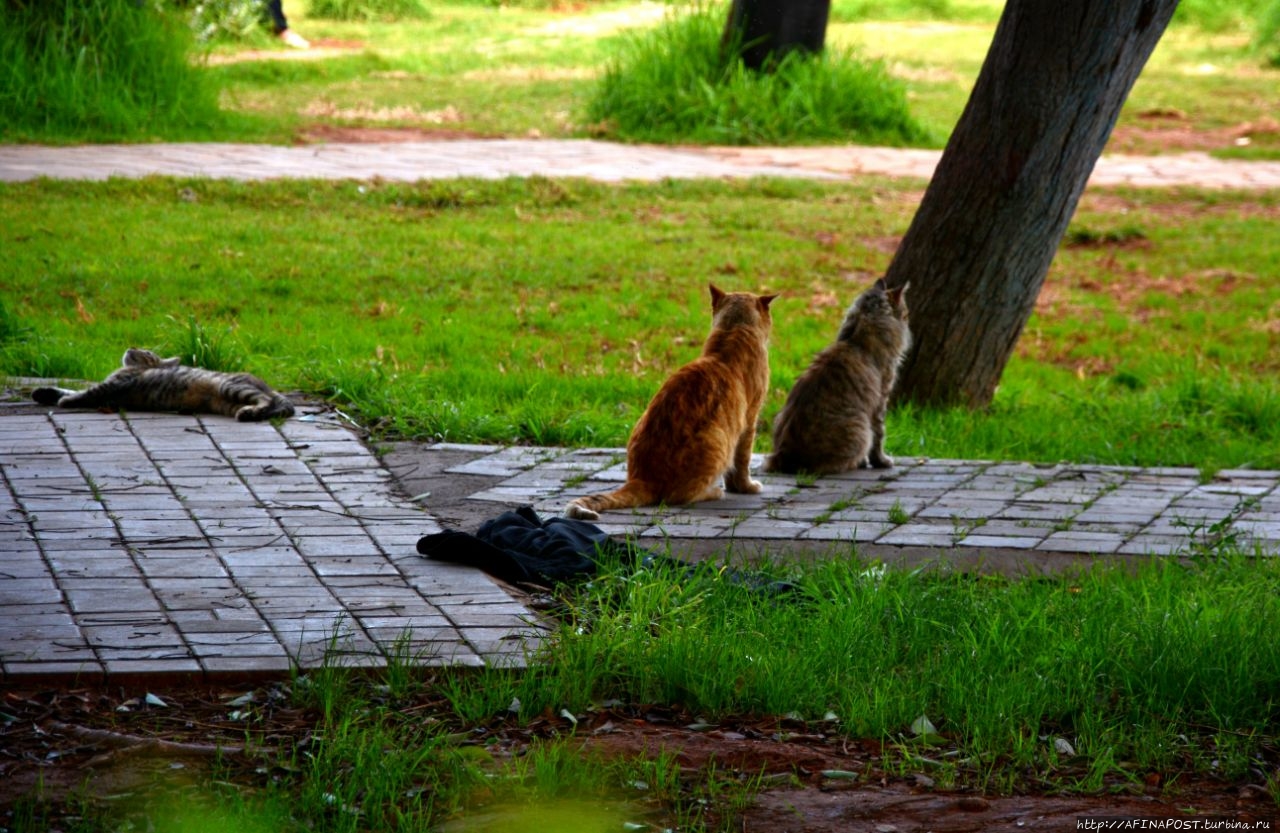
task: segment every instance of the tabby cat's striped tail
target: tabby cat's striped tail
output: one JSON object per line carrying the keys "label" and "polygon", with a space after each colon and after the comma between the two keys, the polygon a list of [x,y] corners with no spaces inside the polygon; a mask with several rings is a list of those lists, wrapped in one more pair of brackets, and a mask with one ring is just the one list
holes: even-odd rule
{"label": "tabby cat's striped tail", "polygon": [[576,498],[568,503],[563,514],[567,517],[589,521],[598,519],[600,511],[636,507],[658,503],[657,497],[650,488],[636,481],[628,481],[620,488],[612,492],[595,494]]}

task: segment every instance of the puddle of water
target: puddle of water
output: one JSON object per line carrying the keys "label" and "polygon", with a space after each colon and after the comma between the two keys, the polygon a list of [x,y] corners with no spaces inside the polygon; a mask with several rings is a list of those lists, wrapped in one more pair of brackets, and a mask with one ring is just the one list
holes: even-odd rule
{"label": "puddle of water", "polygon": [[552,833],[620,833],[630,829],[657,830],[644,820],[649,813],[633,804],[605,799],[556,798],[529,803],[496,804],[465,811],[463,816],[435,828],[433,833]]}

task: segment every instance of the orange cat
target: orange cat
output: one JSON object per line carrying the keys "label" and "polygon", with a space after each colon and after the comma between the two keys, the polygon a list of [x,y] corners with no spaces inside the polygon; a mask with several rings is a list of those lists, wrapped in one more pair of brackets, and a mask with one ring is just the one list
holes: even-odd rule
{"label": "orange cat", "polygon": [[567,517],[594,520],[600,511],[663,503],[677,505],[722,498],[725,490],[740,493],[758,493],[762,485],[750,478],[749,467],[758,416],[768,389],[769,373],[767,346],[772,324],[768,307],[777,295],[761,296],[745,292],[725,293],[711,284],[713,318],[711,330],[700,357],[678,370],[659,390],[634,428],[627,445],[627,482],[616,491],[576,498],[565,507]]}

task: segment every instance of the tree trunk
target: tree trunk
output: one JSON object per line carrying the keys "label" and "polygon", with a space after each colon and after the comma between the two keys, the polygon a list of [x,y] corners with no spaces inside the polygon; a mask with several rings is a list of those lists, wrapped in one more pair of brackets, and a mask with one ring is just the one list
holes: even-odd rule
{"label": "tree trunk", "polygon": [[974,90],[907,233],[885,275],[890,287],[908,282],[913,346],[902,368],[896,398],[930,406],[961,405],[980,408],[991,402],[1005,365],[1028,318],[1058,246],[1128,94],[1173,14],[1178,0],[1008,0]]}
{"label": "tree trunk", "polygon": [[798,50],[815,53],[823,50],[831,0],[732,0],[722,42],[725,48],[737,48],[746,67],[755,70],[766,69],[791,51]]}

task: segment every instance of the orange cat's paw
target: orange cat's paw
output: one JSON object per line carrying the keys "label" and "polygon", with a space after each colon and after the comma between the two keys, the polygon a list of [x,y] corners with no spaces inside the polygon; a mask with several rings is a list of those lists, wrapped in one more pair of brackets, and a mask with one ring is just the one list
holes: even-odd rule
{"label": "orange cat's paw", "polygon": [[763,488],[762,484],[758,481],[746,478],[745,482],[733,484],[729,485],[729,491],[741,494],[756,494],[761,492]]}
{"label": "orange cat's paw", "polygon": [[599,513],[582,506],[575,502],[571,502],[565,506],[564,516],[568,518],[582,520],[593,521],[599,519]]}

